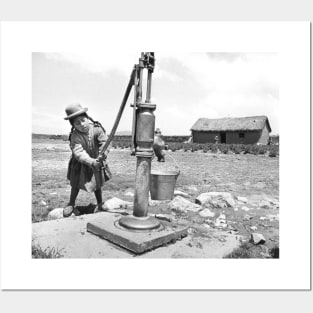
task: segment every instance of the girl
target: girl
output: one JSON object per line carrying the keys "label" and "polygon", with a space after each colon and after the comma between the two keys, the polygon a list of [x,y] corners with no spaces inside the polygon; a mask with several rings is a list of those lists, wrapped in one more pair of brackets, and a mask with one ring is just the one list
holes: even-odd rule
{"label": "girl", "polygon": [[158,162],[165,162],[165,156],[164,149],[166,150],[168,149],[168,145],[166,145],[161,135],[161,131],[158,127],[155,131],[155,133],[153,147],[154,152],[158,159]]}
{"label": "girl", "polygon": [[[72,156],[69,163],[67,177],[70,181],[71,189],[70,200],[67,207],[63,209],[63,216],[68,217],[73,213],[76,199],[80,189],[87,191],[94,191],[97,202],[97,206],[94,212],[106,210],[106,209],[102,201],[101,187],[105,184],[103,183],[110,178],[106,174],[110,173],[106,163],[105,165],[97,160],[99,154],[107,139],[106,132],[100,123],[95,121],[85,113],[89,110],[83,107],[77,102],[66,107],[65,111],[67,115],[64,119],[69,121],[72,126],[71,132],[69,137],[70,143],[70,147],[72,151]],[[91,184],[92,179],[95,174],[98,178],[94,184]],[[108,173],[102,171],[106,169]],[[106,154],[109,153],[107,149]]]}

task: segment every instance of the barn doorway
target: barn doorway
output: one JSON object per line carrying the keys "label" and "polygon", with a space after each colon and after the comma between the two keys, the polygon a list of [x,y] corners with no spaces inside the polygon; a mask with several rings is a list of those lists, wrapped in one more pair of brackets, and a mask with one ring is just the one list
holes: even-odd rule
{"label": "barn doorway", "polygon": [[226,143],[226,132],[222,132],[220,133],[221,143]]}

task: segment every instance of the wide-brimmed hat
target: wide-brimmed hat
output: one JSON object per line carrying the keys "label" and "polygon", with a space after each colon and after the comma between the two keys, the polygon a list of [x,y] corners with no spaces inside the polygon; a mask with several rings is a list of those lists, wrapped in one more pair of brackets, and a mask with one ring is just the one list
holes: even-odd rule
{"label": "wide-brimmed hat", "polygon": [[157,133],[161,134],[161,131],[158,127],[155,131],[156,135]]}
{"label": "wide-brimmed hat", "polygon": [[67,115],[64,119],[67,120],[71,119],[82,114],[86,113],[88,110],[88,108],[84,108],[78,103],[74,103],[69,105],[65,108],[65,111]]}

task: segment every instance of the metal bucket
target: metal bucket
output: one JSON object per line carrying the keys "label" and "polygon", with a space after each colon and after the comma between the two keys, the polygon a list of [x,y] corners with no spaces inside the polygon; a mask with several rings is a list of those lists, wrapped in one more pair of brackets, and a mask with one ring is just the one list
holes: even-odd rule
{"label": "metal bucket", "polygon": [[[174,191],[176,183],[178,177],[180,172],[177,166],[176,165],[177,169],[178,170],[151,170],[150,179],[150,191],[151,199],[154,200],[172,200],[174,195]],[[171,157],[174,161],[177,164],[175,160]]]}

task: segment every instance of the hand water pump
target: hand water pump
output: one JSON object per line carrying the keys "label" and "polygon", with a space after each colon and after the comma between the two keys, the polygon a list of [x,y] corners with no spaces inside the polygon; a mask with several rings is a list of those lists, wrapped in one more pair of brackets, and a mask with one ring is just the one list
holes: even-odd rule
{"label": "hand water pump", "polygon": [[[155,118],[153,112],[156,108],[156,105],[151,103],[151,98],[152,76],[155,65],[154,52],[143,52],[139,59],[139,63],[134,65],[126,91],[115,122],[109,137],[100,154],[99,160],[106,157],[106,151],[115,134],[118,125],[131,90],[134,89],[133,119],[132,130],[132,155],[135,155],[137,159],[136,170],[135,190],[133,212],[133,216],[124,216],[119,221],[120,225],[129,229],[145,230],[158,228],[160,225],[159,221],[153,217],[148,216],[149,187],[151,168],[151,161],[154,154],[152,146],[154,140]],[[143,93],[142,91],[143,73],[147,69],[147,77],[146,98],[144,102],[142,98]]]}

